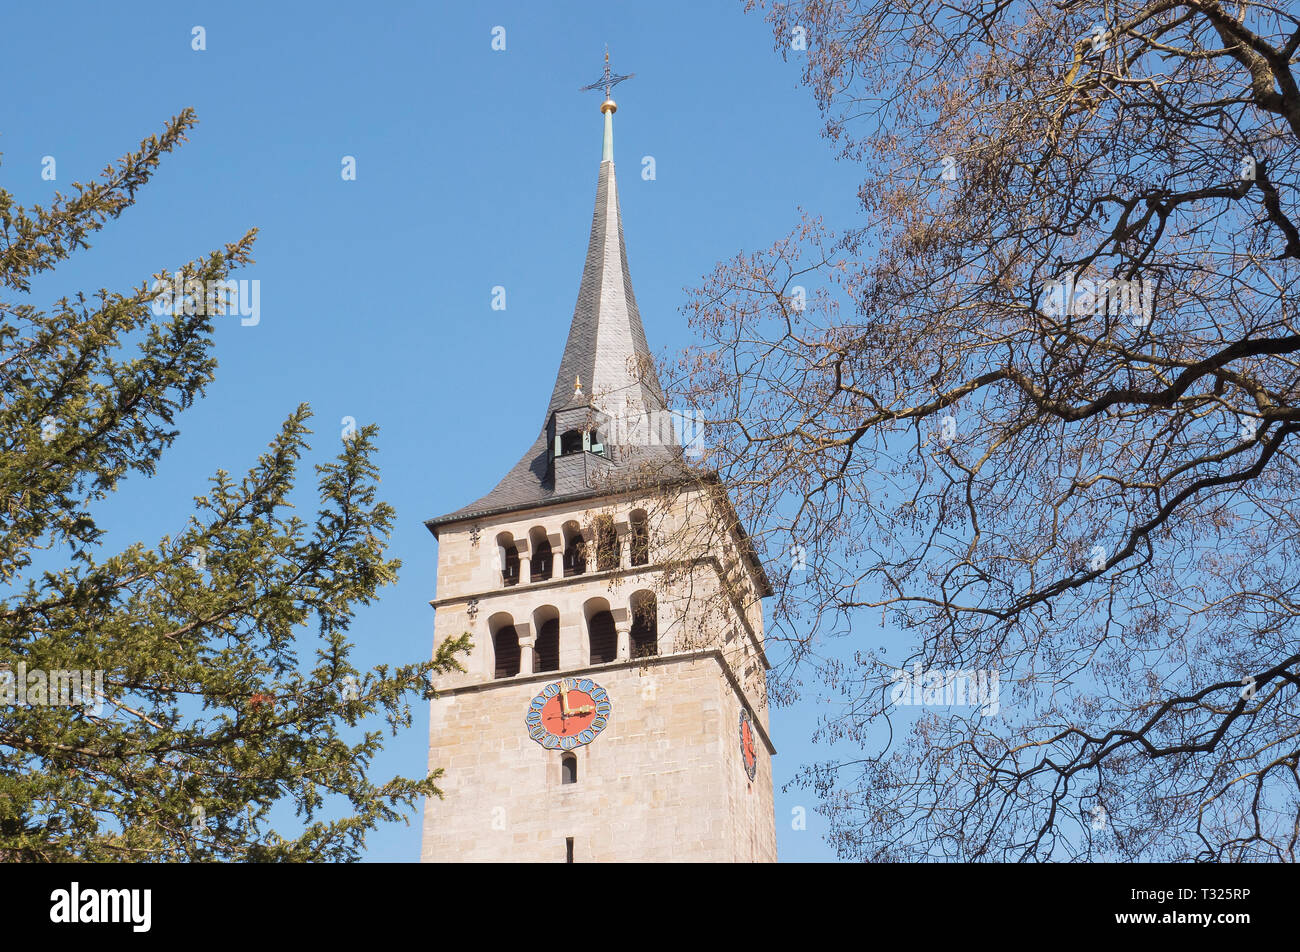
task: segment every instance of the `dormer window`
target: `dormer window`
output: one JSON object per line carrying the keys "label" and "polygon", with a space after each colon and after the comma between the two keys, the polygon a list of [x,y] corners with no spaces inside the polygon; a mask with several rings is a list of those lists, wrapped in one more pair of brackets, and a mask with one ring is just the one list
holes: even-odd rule
{"label": "dormer window", "polygon": [[582,430],[569,430],[562,434],[560,440],[560,455],[564,456],[582,452],[584,448],[584,435]]}
{"label": "dormer window", "polygon": [[566,456],[586,452],[602,456],[606,455],[606,448],[600,433],[596,430],[571,429],[560,434],[555,440],[555,456]]}

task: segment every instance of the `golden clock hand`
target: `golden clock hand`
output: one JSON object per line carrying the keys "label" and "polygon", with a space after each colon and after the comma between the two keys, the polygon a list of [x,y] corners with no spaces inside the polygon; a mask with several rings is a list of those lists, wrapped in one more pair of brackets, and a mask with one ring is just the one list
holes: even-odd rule
{"label": "golden clock hand", "polygon": [[562,717],[568,717],[571,713],[568,707],[567,700],[567,689],[565,681],[560,681],[560,704]]}

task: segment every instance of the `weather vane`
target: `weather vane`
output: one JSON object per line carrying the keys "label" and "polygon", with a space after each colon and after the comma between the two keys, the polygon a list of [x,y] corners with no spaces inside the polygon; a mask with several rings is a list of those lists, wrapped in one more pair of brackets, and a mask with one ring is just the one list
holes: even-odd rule
{"label": "weather vane", "polygon": [[623,81],[632,78],[636,74],[619,75],[611,73],[608,46],[606,45],[603,76],[600,80],[587,86],[581,87],[581,91],[597,90],[603,88],[605,93],[606,101],[612,100],[611,91],[614,86]]}

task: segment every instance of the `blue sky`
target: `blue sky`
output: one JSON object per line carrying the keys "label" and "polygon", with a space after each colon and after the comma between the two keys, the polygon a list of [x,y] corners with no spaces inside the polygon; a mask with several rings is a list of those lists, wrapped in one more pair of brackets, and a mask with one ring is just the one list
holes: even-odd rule
{"label": "blue sky", "polygon": [[[577,89],[599,77],[606,42],[616,71],[638,74],[618,89],[615,149],[628,254],[636,295],[652,348],[667,355],[693,342],[680,309],[685,292],[721,259],[768,244],[797,223],[799,206],[824,215],[832,227],[854,221],[854,168],[834,161],[810,94],[798,84],[799,61],[781,62],[767,24],[737,3],[135,3],[125,6],[79,3],[5,5],[0,13],[7,91],[0,103],[0,177],[22,203],[42,203],[92,177],[187,105],[196,108],[201,123],[123,217],[92,238],[93,247],[35,284],[29,302],[41,307],[76,289],[126,289],[258,227],[257,264],[239,275],[261,282],[260,323],[217,322],[218,376],[205,399],[180,417],[181,434],[153,480],[131,480],[101,511],[110,550],[178,531],[214,470],[245,471],[299,401],[316,411],[313,463],[334,455],[343,416],[379,423],[383,495],[398,511],[391,553],[403,561],[402,579],[357,619],[358,664],[426,658],[431,648],[436,542],[421,524],[490,490],[536,435],[571,318],[588,237],[601,143],[600,96]],[[780,789],[799,766],[827,753],[809,743],[819,704],[812,687],[804,703],[774,711],[779,852],[784,860],[832,859],[810,792]],[[375,775],[420,774],[426,760],[427,710],[421,704],[412,730],[390,740]],[[369,837],[369,860],[416,860],[419,824],[387,826]],[[808,830],[790,829],[795,806],[807,807]],[[339,175],[345,154],[356,157],[356,181]],[[506,310],[489,307],[496,285],[506,287]],[[654,156],[656,179],[640,177],[642,156]],[[45,156],[55,157],[57,181],[40,177]],[[206,30],[206,51],[190,48],[195,25]],[[496,26],[505,28],[506,50],[491,49]]]}

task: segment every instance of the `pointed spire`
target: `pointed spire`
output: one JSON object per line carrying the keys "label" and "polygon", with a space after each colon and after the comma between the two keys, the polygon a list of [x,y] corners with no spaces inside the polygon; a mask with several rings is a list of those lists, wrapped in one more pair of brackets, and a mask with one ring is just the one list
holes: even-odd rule
{"label": "pointed spire", "polygon": [[587,379],[593,406],[611,416],[637,416],[663,409],[663,399],[631,284],[624,241],[612,148],[612,116],[615,106],[608,98],[603,107],[606,146],[598,172],[597,193],[586,259],[572,322],[547,414],[568,404],[572,400],[569,382],[580,376]]}
{"label": "pointed spire", "polygon": [[[599,458],[610,473],[654,459],[673,460],[672,452],[656,442],[642,444],[633,439],[624,447],[615,436],[635,432],[642,418],[665,410],[662,393],[633,292],[625,248],[612,151],[612,115],[618,108],[609,94],[613,86],[631,76],[616,76],[610,72],[607,52],[604,77],[585,89],[603,88],[604,138],[589,243],[570,328],[540,432],[532,446],[491,492],[470,505],[426,523],[436,535],[438,526],[480,515],[527,508],[575,493],[572,472],[561,480],[552,464],[557,434],[547,435],[553,419],[579,408],[589,408],[604,416],[603,443],[621,451],[615,455],[605,449]],[[583,481],[579,495],[593,490]],[[582,378],[588,381],[589,393],[583,394]]]}

